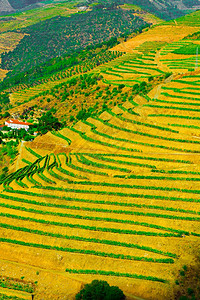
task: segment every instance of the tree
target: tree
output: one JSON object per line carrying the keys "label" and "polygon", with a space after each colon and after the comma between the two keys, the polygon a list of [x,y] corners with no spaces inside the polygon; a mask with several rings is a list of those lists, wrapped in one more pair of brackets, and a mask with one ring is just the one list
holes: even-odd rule
{"label": "tree", "polygon": [[78,120],[85,120],[91,115],[85,110],[87,109],[83,109],[79,111],[76,117]]}
{"label": "tree", "polygon": [[10,114],[7,110],[3,115],[4,118],[6,118],[10,116]]}
{"label": "tree", "polygon": [[38,131],[40,134],[44,134],[52,130],[56,130],[60,129],[62,124],[58,121],[58,118],[54,117],[51,112],[52,111],[48,111],[45,115],[44,113],[43,116],[39,119],[38,128],[37,126]]}
{"label": "tree", "polygon": [[90,284],[86,284],[84,288],[77,294],[75,299],[78,300],[121,300],[125,299],[125,295],[123,293],[119,288],[115,286],[111,286],[105,281],[93,280]]}

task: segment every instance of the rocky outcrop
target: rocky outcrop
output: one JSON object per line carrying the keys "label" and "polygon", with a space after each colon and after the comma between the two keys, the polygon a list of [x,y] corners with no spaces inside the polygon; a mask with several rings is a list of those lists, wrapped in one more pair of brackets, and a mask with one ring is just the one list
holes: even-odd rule
{"label": "rocky outcrop", "polygon": [[0,12],[9,12],[14,11],[13,7],[11,6],[8,0],[0,0]]}

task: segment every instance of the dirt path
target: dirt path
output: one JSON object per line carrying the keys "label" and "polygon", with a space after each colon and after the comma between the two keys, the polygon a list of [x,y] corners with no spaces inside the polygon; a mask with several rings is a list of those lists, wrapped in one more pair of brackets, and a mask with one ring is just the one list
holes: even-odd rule
{"label": "dirt path", "polygon": [[137,300],[146,300],[146,299],[139,297],[131,295],[132,294],[125,293],[125,296],[128,297],[128,300],[130,299]]}
{"label": "dirt path", "polygon": [[155,88],[155,93],[153,97],[151,98],[154,99],[158,99],[159,98],[162,86],[163,86],[168,83],[170,83],[174,76],[173,74],[167,78],[164,82],[164,83],[158,85],[156,89]]}
{"label": "dirt path", "polygon": [[162,85],[163,84],[161,84],[157,86],[154,97],[152,98],[154,99],[158,99],[161,91]]}
{"label": "dirt path", "polygon": [[26,142],[24,141],[22,141],[21,144],[19,151],[19,155],[17,159],[16,166],[16,171],[17,171],[19,167],[19,163],[21,159],[21,155],[24,143]]}
{"label": "dirt path", "polygon": [[167,78],[164,82],[164,84],[170,83],[173,79],[174,75],[173,73],[172,75]]}

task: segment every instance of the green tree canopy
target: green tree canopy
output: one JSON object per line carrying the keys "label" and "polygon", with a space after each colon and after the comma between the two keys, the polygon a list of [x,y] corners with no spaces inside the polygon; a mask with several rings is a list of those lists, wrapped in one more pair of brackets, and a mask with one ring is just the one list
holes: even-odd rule
{"label": "green tree canopy", "polygon": [[78,300],[121,300],[125,299],[125,295],[123,293],[119,288],[115,286],[111,286],[105,281],[93,280],[90,284],[86,284],[84,288],[77,294],[75,299]]}
{"label": "green tree canopy", "polygon": [[44,134],[52,130],[56,130],[60,129],[61,125],[62,125],[58,120],[58,118],[53,116],[51,111],[49,111],[45,114],[43,114],[43,115],[39,120],[39,121],[37,129],[40,134]]}

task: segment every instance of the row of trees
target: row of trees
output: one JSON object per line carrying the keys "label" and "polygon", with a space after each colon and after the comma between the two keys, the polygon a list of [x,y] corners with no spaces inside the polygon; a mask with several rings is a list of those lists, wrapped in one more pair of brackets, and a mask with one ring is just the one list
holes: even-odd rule
{"label": "row of trees", "polygon": [[58,80],[65,77],[72,76],[74,72],[79,73],[85,72],[94,67],[109,61],[123,54],[121,53],[106,51],[116,45],[118,42],[117,38],[111,38],[109,41],[103,42],[100,44],[87,46],[84,50],[78,50],[69,55],[65,55],[53,58],[44,63],[37,65],[37,66],[23,72],[18,72],[18,68],[17,68],[10,72],[8,72],[6,77],[0,84],[0,91],[20,85],[24,85],[30,86],[44,82],[50,79],[53,75],[59,77]]}

